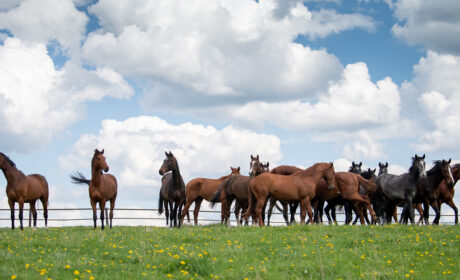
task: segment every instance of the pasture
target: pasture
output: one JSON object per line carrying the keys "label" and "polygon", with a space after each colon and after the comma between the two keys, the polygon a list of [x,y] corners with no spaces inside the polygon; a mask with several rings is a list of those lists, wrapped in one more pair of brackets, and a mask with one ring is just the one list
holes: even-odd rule
{"label": "pasture", "polygon": [[0,279],[216,279],[425,279],[460,279],[459,261],[460,253],[460,226],[408,226],[395,224],[384,226],[327,226],[323,225],[279,227],[230,227],[215,225],[194,227],[188,226],[178,229],[159,227],[114,227],[105,231],[94,230],[90,227],[38,228],[35,232],[29,228],[22,232],[4,228],[0,229]]}

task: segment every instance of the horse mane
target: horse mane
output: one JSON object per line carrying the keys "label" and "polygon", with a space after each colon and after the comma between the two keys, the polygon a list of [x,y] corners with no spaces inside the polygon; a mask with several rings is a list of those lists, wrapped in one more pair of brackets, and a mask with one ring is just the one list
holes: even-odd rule
{"label": "horse mane", "polygon": [[440,169],[440,164],[441,166],[442,162],[441,160],[435,160],[433,161],[434,165],[431,169],[426,172],[428,174],[426,175],[431,175],[435,173]]}
{"label": "horse mane", "polygon": [[11,166],[16,167],[16,165],[9,157],[4,154],[5,153],[0,152],[0,156],[1,154],[5,159]]}
{"label": "horse mane", "polygon": [[451,167],[454,168],[460,168],[460,163],[456,163],[458,164],[455,164]]}

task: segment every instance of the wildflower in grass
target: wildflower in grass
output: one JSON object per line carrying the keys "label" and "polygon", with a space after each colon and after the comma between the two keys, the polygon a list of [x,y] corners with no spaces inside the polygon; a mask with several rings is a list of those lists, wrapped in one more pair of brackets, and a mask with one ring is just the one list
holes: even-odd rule
{"label": "wildflower in grass", "polygon": [[235,260],[232,259],[227,260],[231,263]]}
{"label": "wildflower in grass", "polygon": [[80,275],[80,273],[77,269],[76,271],[75,269],[74,274],[76,276]]}
{"label": "wildflower in grass", "polygon": [[16,279],[18,277],[16,275],[12,275],[11,278],[12,279]]}
{"label": "wildflower in grass", "polygon": [[185,261],[180,261],[181,266],[182,265],[185,265]]}
{"label": "wildflower in grass", "polygon": [[95,277],[94,276],[90,276],[89,279],[90,280],[95,280]]}
{"label": "wildflower in grass", "polygon": [[166,276],[170,278],[174,277],[173,276],[173,275],[168,273]]}
{"label": "wildflower in grass", "polygon": [[391,264],[391,260],[388,260],[387,263],[390,264]]}

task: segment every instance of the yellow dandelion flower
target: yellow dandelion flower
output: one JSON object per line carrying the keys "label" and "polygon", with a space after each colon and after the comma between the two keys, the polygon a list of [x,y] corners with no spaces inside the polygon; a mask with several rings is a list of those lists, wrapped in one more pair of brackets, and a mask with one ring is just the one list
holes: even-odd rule
{"label": "yellow dandelion flower", "polygon": [[185,265],[185,261],[180,261],[181,266],[182,265]]}
{"label": "yellow dandelion flower", "polygon": [[80,272],[77,270],[75,270],[74,273],[74,275],[78,276],[79,274],[80,276]]}
{"label": "yellow dandelion flower", "polygon": [[90,280],[95,280],[95,277],[94,276],[90,276],[89,279]]}
{"label": "yellow dandelion flower", "polygon": [[12,279],[16,279],[18,277],[16,275],[12,275],[11,278]]}

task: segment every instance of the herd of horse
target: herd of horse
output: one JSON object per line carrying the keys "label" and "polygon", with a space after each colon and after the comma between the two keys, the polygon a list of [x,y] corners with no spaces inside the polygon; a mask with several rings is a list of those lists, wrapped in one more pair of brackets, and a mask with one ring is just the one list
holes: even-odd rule
{"label": "herd of horse", "polygon": [[[209,201],[212,207],[221,202],[221,223],[229,225],[231,208],[233,204],[237,225],[246,224],[252,217],[252,224],[265,225],[265,211],[268,204],[267,226],[269,225],[272,212],[275,207],[280,210],[287,225],[295,223],[295,214],[300,204],[300,223],[322,223],[323,211],[330,223],[337,223],[335,213],[337,206],[344,208],[346,215],[345,224],[351,224],[353,212],[357,215],[353,225],[359,219],[361,224],[391,223],[392,219],[398,222],[397,207],[403,207],[399,222],[404,223],[415,223],[414,208],[421,214],[418,223],[428,224],[430,206],[435,212],[434,224],[439,224],[441,204],[446,203],[455,211],[455,224],[458,224],[458,210],[453,201],[455,184],[460,177],[460,164],[451,165],[451,160],[437,160],[430,170],[426,170],[425,155],[421,156],[415,155],[412,159],[412,164],[407,173],[396,175],[388,174],[388,163],[379,163],[379,171],[376,175],[376,169],[361,170],[362,164],[353,162],[348,172],[335,172],[333,163],[317,163],[306,169],[285,165],[278,166],[270,170],[268,162],[264,164],[257,155],[250,157],[250,176],[240,175],[240,167],[232,168],[230,173],[217,179],[196,178],[185,184],[180,172],[178,161],[170,151],[165,153],[166,158],[159,170],[162,180],[159,196],[158,214],[165,212],[166,224],[172,227],[180,227],[186,215],[190,223],[189,207],[195,202],[194,217],[194,224],[198,225],[198,216],[203,200]],[[44,176],[37,174],[26,175],[20,171],[9,157],[0,152],[0,168],[3,172],[7,181],[6,191],[11,212],[11,225],[14,230],[15,210],[15,202],[19,204],[19,218],[21,231],[23,228],[23,213],[24,203],[29,203],[35,229],[37,219],[36,200],[40,200],[43,205],[45,223],[47,227],[48,215],[47,207],[49,194],[48,184]],[[93,212],[94,229],[97,225],[97,202],[100,209],[101,228],[104,229],[104,214],[106,201],[110,201],[110,227],[112,227],[113,212],[117,195],[117,179],[112,175],[105,172],[110,171],[103,151],[96,149],[91,162],[91,180],[78,172],[70,176],[72,183],[88,185],[90,201]],[[368,212],[372,218],[369,222]]]}

